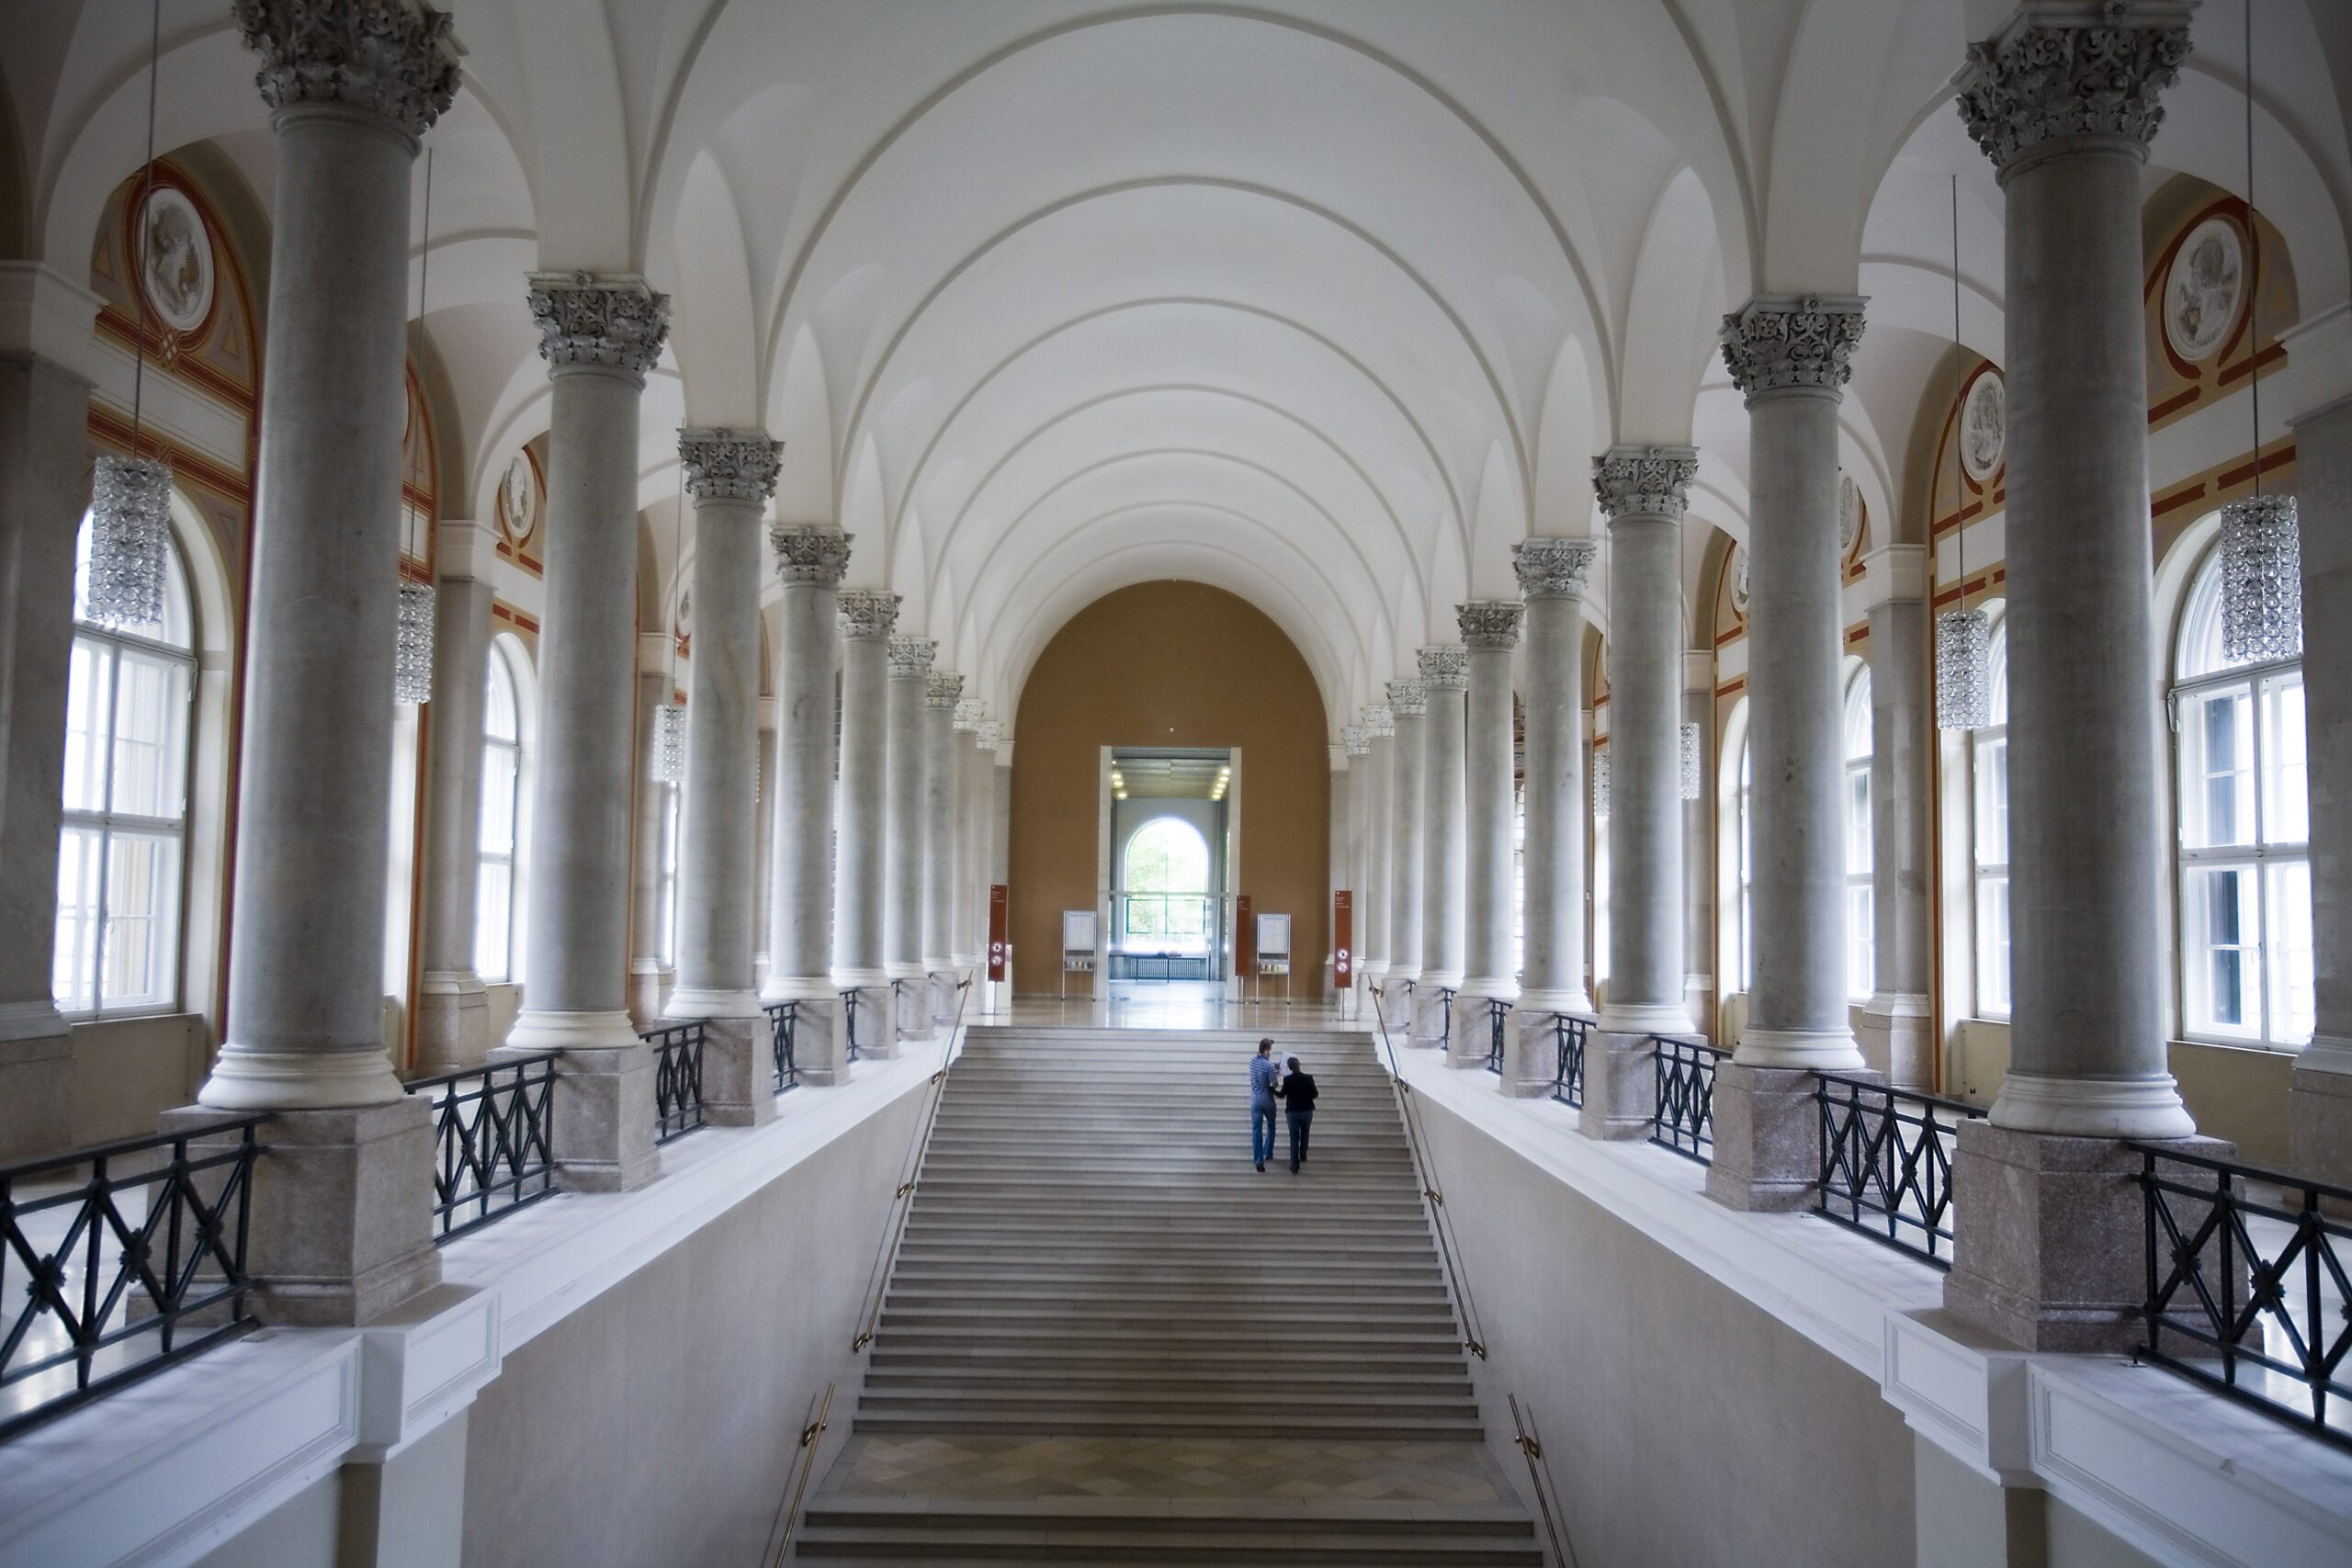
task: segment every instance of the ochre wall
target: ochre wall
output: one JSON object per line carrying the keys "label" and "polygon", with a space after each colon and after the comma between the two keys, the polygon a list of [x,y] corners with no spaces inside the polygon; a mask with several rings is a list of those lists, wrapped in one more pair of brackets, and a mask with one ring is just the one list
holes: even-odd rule
{"label": "ochre wall", "polygon": [[1057,988],[1060,911],[1094,907],[1100,747],[1241,748],[1239,886],[1257,910],[1293,916],[1294,986],[1310,985],[1328,945],[1329,728],[1320,694],[1303,657],[1273,622],[1239,597],[1204,584],[1163,580],[1114,591],[1081,611],[1061,628],[1037,660],[1020,696],[1014,728],[1009,899],[1016,992],[1050,993]]}

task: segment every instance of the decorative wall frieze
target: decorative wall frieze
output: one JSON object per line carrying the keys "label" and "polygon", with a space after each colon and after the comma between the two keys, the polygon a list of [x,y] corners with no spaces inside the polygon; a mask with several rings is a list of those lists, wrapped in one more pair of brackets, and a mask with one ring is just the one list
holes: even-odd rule
{"label": "decorative wall frieze", "polygon": [[814,525],[777,525],[771,526],[770,535],[778,577],[785,583],[839,584],[851,557],[852,536],[841,530]]}
{"label": "decorative wall frieze", "polygon": [[1598,550],[1595,543],[1587,539],[1541,537],[1525,539],[1513,546],[1514,569],[1525,598],[1552,597],[1582,598],[1588,590],[1588,575]]}
{"label": "decorative wall frieze", "polygon": [[838,622],[842,637],[852,639],[887,637],[894,628],[901,596],[886,591],[856,589],[842,591],[838,598]]}
{"label": "decorative wall frieze", "polygon": [[532,274],[527,303],[541,331],[541,354],[550,366],[592,365],[621,368],[641,386],[646,374],[659,360],[666,336],[671,299],[637,277],[603,277],[585,272]]}
{"label": "decorative wall frieze", "polygon": [[956,730],[977,733],[986,711],[986,704],[975,699],[964,699],[956,705],[954,727]]}
{"label": "decorative wall frieze", "polygon": [[889,678],[924,680],[927,685],[933,661],[935,657],[937,645],[935,640],[909,635],[892,635],[888,650]]}
{"label": "decorative wall frieze", "polygon": [[462,47],[454,35],[452,17],[413,0],[234,0],[232,15],[244,46],[262,59],[255,81],[262,99],[273,110],[308,104],[337,104],[377,113],[411,138],[421,136],[450,106],[460,83]]}
{"label": "decorative wall frieze", "polygon": [[2002,170],[2051,143],[2085,138],[2146,145],[2165,118],[2157,96],[2174,83],[2190,50],[2188,4],[2131,4],[2109,0],[2103,4],[2044,4],[2022,6],[1992,39],[1968,46],[1956,106],[1972,139]]}
{"label": "decorative wall frieze", "polygon": [[1388,706],[1394,717],[1421,717],[1426,712],[1426,688],[1419,679],[1388,681],[1385,687],[1389,701]]}
{"label": "decorative wall frieze", "polygon": [[1511,649],[1518,642],[1525,605],[1517,601],[1472,601],[1457,606],[1457,620],[1464,644],[1470,648]]}
{"label": "decorative wall frieze", "polygon": [[1394,711],[1385,705],[1363,708],[1363,726],[1370,739],[1374,739],[1394,737]]}
{"label": "decorative wall frieze", "polygon": [[926,698],[927,707],[952,710],[959,705],[965,677],[960,673],[933,668],[929,671]]}
{"label": "decorative wall frieze", "polygon": [[1697,473],[1698,455],[1694,447],[1676,446],[1615,446],[1592,459],[1592,483],[1602,512],[1611,520],[1625,514],[1668,517],[1679,521],[1686,512],[1688,487]]}
{"label": "decorative wall frieze", "polygon": [[783,444],[763,431],[715,428],[680,428],[679,449],[687,491],[696,498],[763,501],[774,494]]}
{"label": "decorative wall frieze", "polygon": [[1862,335],[1864,299],[1855,297],[1756,297],[1724,318],[1722,333],[1722,354],[1736,387],[1749,398],[1777,390],[1803,388],[1839,389],[1850,376],[1850,358]]}
{"label": "decorative wall frieze", "polygon": [[1418,651],[1418,660],[1424,693],[1467,690],[1467,648],[1460,644],[1426,646]]}
{"label": "decorative wall frieze", "polygon": [[1369,732],[1364,728],[1358,726],[1343,726],[1341,731],[1343,747],[1347,755],[1351,758],[1368,755],[1370,739]]}

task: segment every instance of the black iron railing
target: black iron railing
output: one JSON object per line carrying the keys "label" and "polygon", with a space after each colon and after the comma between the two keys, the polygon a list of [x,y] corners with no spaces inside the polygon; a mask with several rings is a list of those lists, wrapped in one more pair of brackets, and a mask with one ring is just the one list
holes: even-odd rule
{"label": "black iron railing", "polygon": [[863,1043],[859,1032],[861,990],[854,987],[841,991],[843,1006],[843,1024],[847,1060],[855,1061],[861,1058]]}
{"label": "black iron railing", "polygon": [[553,1110],[560,1052],[548,1051],[485,1066],[410,1080],[406,1092],[425,1097],[435,1109],[436,1244],[444,1243],[554,1191]]}
{"label": "black iron railing", "polygon": [[641,1036],[656,1052],[656,1143],[665,1143],[704,1126],[702,1088],[706,1027],[703,1021],[692,1021],[645,1032]]}
{"label": "black iron railing", "polygon": [[1827,1072],[1816,1073],[1819,1116],[1819,1213],[1946,1270],[1951,1267],[1951,1175],[1959,1122],[1985,1113],[1962,1102]]}
{"label": "black iron railing", "polygon": [[1507,1022],[1510,1010],[1509,1003],[1499,998],[1486,998],[1489,1031],[1486,1066],[1489,1072],[1501,1076],[1505,1069],[1507,1048]]}
{"label": "black iron railing", "polygon": [[1656,1085],[1654,1126],[1650,1141],[1703,1163],[1713,1163],[1713,1100],[1716,1067],[1730,1053],[1702,1043],[1654,1035]]}
{"label": "black iron railing", "polygon": [[796,999],[767,1006],[763,1010],[769,1021],[774,1067],[774,1089],[778,1094],[798,1086],[797,1062],[795,1054],[798,1003]]}
{"label": "black iron railing", "polygon": [[1552,1097],[1570,1106],[1581,1108],[1584,1097],[1586,1047],[1592,1021],[1564,1014],[1555,1014],[1555,1076]]}
{"label": "black iron railing", "polygon": [[[1439,1028],[1435,1037],[1441,1045],[1450,1044],[1453,1026],[1453,1004],[1456,994],[1454,990],[1442,987],[1430,987],[1434,990],[1441,1013]],[[1409,1019],[1408,1028],[1408,1043],[1414,1037]],[[1416,987],[1415,999],[1417,1009],[1419,990]]]}
{"label": "black iron railing", "polygon": [[6,1332],[0,1339],[0,1439],[252,1328],[246,1235],[260,1116],[247,1116],[174,1134],[127,1140],[0,1168],[0,1307]]}
{"label": "black iron railing", "polygon": [[2337,1216],[2352,1211],[2352,1190],[2256,1167],[2132,1143],[2143,1162],[2139,1181],[2145,1194],[2146,1299],[2143,1310],[2147,1337],[2140,1357],[2345,1448],[2352,1449],[2352,1224]]}

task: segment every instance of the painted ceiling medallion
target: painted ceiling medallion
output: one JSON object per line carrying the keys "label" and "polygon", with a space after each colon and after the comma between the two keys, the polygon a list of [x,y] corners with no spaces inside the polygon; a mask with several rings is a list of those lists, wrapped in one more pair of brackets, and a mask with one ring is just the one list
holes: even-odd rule
{"label": "painted ceiling medallion", "polygon": [[501,485],[498,501],[502,525],[510,537],[519,544],[531,536],[537,521],[538,501],[536,474],[527,456],[518,452],[512,460]]}
{"label": "painted ceiling medallion", "polygon": [[2001,375],[1988,368],[1982,371],[1970,384],[1964,396],[1961,414],[1960,448],[1963,468],[1970,479],[1980,486],[1988,484],[2002,467],[2006,445],[2006,392]]}
{"label": "painted ceiling medallion", "polygon": [[1749,558],[1746,546],[1735,546],[1731,568],[1731,598],[1735,609],[1744,615],[1747,612],[1749,604]]}
{"label": "painted ceiling medallion", "polygon": [[1859,490],[1851,477],[1840,471],[1838,489],[1839,527],[1839,548],[1841,556],[1850,553],[1860,535],[1862,513],[1862,503]]}
{"label": "painted ceiling medallion", "polygon": [[147,196],[138,227],[138,278],[151,311],[173,332],[185,334],[198,332],[209,317],[216,295],[216,265],[212,243],[203,220],[186,192],[160,183]]}
{"label": "painted ceiling medallion", "polygon": [[2238,226],[2223,217],[2214,217],[2198,225],[2179,245],[2168,272],[2164,291],[2164,321],[2168,341],[2177,355],[2192,363],[2209,358],[2222,347],[2235,324],[2246,296],[2245,246]]}

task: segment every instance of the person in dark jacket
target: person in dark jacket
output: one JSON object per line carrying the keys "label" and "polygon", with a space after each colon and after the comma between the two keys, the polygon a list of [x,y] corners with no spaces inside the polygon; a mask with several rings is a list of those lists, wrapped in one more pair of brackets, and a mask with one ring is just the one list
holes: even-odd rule
{"label": "person in dark jacket", "polygon": [[1290,1169],[1295,1175],[1306,1156],[1317,1089],[1312,1077],[1303,1071],[1298,1057],[1287,1058],[1287,1073],[1273,1091],[1284,1100],[1290,1142]]}

